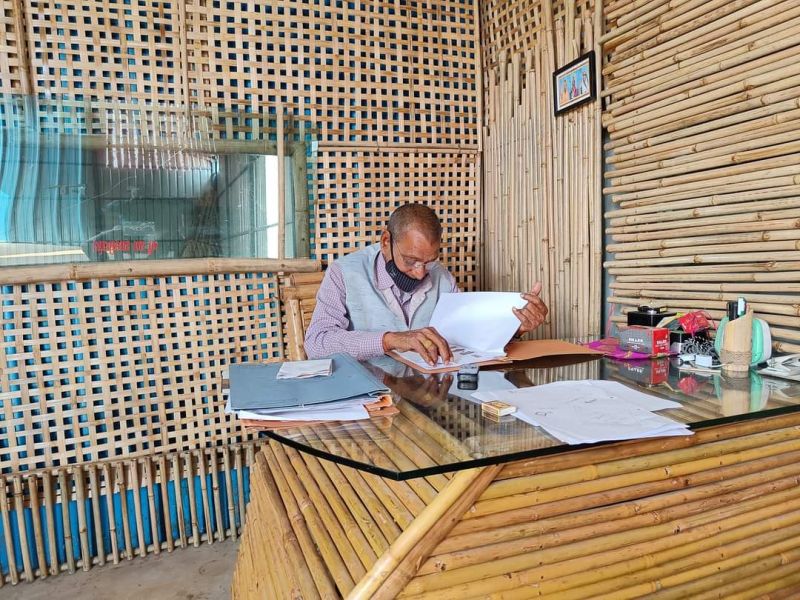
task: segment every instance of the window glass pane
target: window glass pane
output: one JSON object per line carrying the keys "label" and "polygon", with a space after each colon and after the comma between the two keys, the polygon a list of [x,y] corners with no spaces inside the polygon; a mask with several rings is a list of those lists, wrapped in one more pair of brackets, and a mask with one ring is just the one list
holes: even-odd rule
{"label": "window glass pane", "polygon": [[305,140],[287,140],[284,162],[280,165],[275,140],[231,141],[206,139],[201,144],[192,136],[177,139],[138,132],[134,135],[86,133],[92,130],[90,122],[51,117],[52,107],[22,96],[0,96],[0,266],[65,262],[198,258],[203,257],[279,257],[279,170],[284,169],[285,229],[284,256],[295,257],[294,213],[297,201],[307,203],[307,190],[293,190],[293,170],[300,167],[294,161],[305,159]]}

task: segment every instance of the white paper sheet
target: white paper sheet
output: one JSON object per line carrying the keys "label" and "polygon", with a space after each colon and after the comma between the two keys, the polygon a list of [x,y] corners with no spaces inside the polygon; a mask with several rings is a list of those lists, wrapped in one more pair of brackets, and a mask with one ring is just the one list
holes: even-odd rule
{"label": "white paper sheet", "polygon": [[241,411],[237,412],[237,418],[242,419],[277,421],[301,421],[332,420],[339,421],[369,419],[369,412],[362,406],[358,406],[335,408],[331,408],[316,410],[310,410],[306,409],[285,411],[278,413],[272,413],[267,415],[254,411]]}
{"label": "white paper sheet", "polygon": [[688,435],[692,433],[683,425],[651,411],[679,407],[678,403],[635,391],[617,382],[585,380],[581,381],[557,382],[540,386],[505,391],[479,392],[474,396],[482,401],[501,400],[517,407],[516,417],[531,424],[540,426],[559,439],[570,444],[588,443],[600,441],[676,435]]}
{"label": "white paper sheet", "polygon": [[375,401],[374,397],[363,397],[312,405],[303,408],[283,409],[263,409],[247,411],[233,411],[230,407],[230,403],[226,401],[225,414],[234,414],[240,419],[291,421],[296,420],[300,421],[309,420],[356,420],[370,417],[364,405]]}
{"label": "white paper sheet", "polygon": [[418,366],[426,369],[443,367],[448,366],[460,366],[477,362],[490,360],[504,356],[504,352],[496,353],[490,353],[474,351],[457,345],[451,345],[450,348],[453,356],[452,360],[446,363],[439,357],[435,365],[430,365],[419,353],[412,351],[398,352],[404,359]]}
{"label": "white paper sheet", "polygon": [[506,345],[520,326],[520,322],[512,311],[512,307],[521,308],[525,306],[526,302],[519,293],[493,292],[463,292],[459,293],[445,293],[441,295],[434,310],[430,323],[450,344],[487,353],[502,354]]}
{"label": "white paper sheet", "polygon": [[314,377],[327,376],[331,375],[332,371],[332,359],[320,359],[318,360],[287,361],[282,364],[276,376],[277,379],[301,379]]}

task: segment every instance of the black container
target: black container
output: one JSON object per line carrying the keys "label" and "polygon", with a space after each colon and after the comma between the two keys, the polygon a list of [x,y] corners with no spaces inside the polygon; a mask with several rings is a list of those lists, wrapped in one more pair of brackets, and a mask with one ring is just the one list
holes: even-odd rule
{"label": "black container", "polygon": [[649,327],[654,327],[665,317],[674,316],[676,312],[668,312],[664,307],[654,308],[646,306],[639,306],[637,310],[627,312],[627,322],[628,326],[637,325]]}

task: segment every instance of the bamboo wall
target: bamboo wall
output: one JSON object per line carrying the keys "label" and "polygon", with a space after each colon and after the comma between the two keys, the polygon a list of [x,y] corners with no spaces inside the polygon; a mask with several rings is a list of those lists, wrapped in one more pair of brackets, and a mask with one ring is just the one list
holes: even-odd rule
{"label": "bamboo wall", "polygon": [[599,106],[592,102],[555,118],[553,114],[552,72],[594,48],[596,22],[591,2],[533,0],[513,2],[484,2],[481,12],[485,85],[483,244],[483,282],[487,289],[528,291],[536,280],[543,283],[542,295],[550,310],[548,321],[536,334],[542,337],[572,337],[596,333],[600,330],[601,298],[601,230]]}
{"label": "bamboo wall", "polygon": [[615,205],[606,215],[606,232],[610,235],[608,271],[613,277],[609,300],[620,315],[638,304],[660,304],[676,310],[707,309],[716,319],[722,317],[726,301],[745,296],[757,314],[769,323],[777,350],[800,352],[800,149],[800,7],[796,2],[772,0],[620,1],[606,2],[603,47],[606,54],[603,122],[609,136],[605,191]]}
{"label": "bamboo wall", "polygon": [[[0,126],[31,126],[46,134],[78,134],[84,143],[117,148],[156,146],[182,152],[220,148],[283,154],[295,140],[309,141],[309,171],[298,170],[295,186],[306,178],[313,204],[311,248],[317,257],[327,261],[375,240],[393,208],[406,201],[428,202],[443,215],[445,232],[444,259],[465,289],[476,288],[480,165],[480,70],[478,19],[475,0],[438,0],[421,4],[274,0],[228,3],[205,0],[55,3],[49,0],[0,0],[0,93],[37,99],[18,111],[0,110]],[[283,352],[277,290],[279,268],[259,270],[253,260],[214,260],[158,264],[58,265],[0,275],[5,328],[0,355],[0,402],[4,420],[0,432],[0,530],[0,585],[126,558],[236,534],[246,493],[229,492],[232,479],[246,487],[249,458],[239,465],[230,453],[251,443],[222,412],[221,381],[228,363],[278,358]],[[177,525],[175,485],[195,496],[184,504],[185,532]],[[240,510],[225,517],[235,498]],[[129,516],[136,527],[124,532]]]}
{"label": "bamboo wall", "polygon": [[102,0],[83,0],[76,4],[58,4],[48,0],[4,1],[0,28],[0,92],[34,94],[52,101],[63,123],[88,113],[91,128],[81,132],[102,134],[120,129],[113,122],[120,105],[144,112],[147,106],[177,107],[191,121],[207,116],[208,129],[193,129],[216,141],[276,139],[282,113],[317,143],[309,179],[311,197],[315,199],[312,248],[319,259],[330,260],[375,239],[393,207],[410,200],[428,202],[443,214],[447,241],[445,258],[467,290],[477,285],[477,241],[480,159],[480,79],[478,17],[474,0],[439,0],[422,4],[277,0],[230,3],[196,0],[161,3],[144,0],[119,5]]}

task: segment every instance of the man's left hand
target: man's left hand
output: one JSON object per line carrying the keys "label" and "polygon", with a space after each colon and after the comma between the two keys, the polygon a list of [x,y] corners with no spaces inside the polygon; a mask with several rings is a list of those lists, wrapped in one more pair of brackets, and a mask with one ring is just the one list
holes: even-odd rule
{"label": "man's left hand", "polygon": [[521,295],[527,302],[525,306],[521,309],[511,308],[521,323],[517,333],[519,335],[532,331],[538,327],[545,321],[548,311],[547,307],[539,296],[542,286],[540,282],[536,282],[530,292]]}

